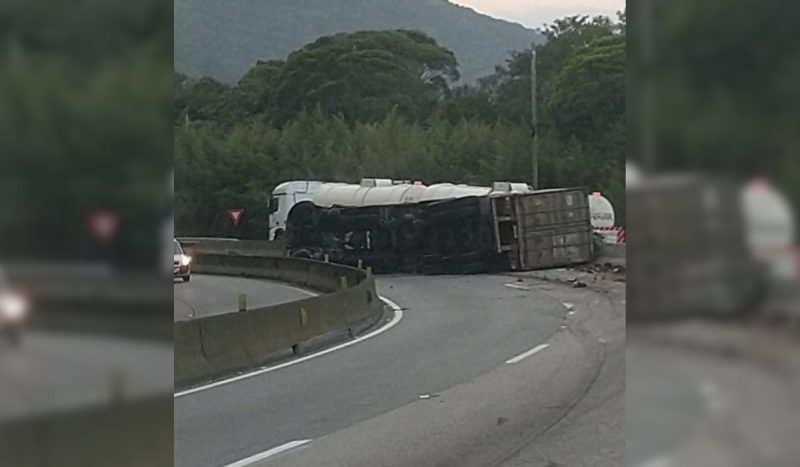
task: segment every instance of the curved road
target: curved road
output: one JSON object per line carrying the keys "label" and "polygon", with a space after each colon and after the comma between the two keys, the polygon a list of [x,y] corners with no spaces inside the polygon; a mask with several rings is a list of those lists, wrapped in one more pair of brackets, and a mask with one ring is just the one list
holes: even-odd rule
{"label": "curved road", "polygon": [[244,293],[247,297],[248,307],[258,307],[272,305],[301,299],[317,295],[316,293],[286,284],[267,280],[237,277],[200,275],[194,274],[188,283],[174,282],[174,319],[177,321],[238,311],[238,293]]}
{"label": "curved road", "polygon": [[[271,458],[268,465],[497,465],[561,419],[591,384],[605,358],[603,347],[557,299],[507,275],[473,276],[404,276],[379,278],[380,293],[403,307],[404,319],[388,332],[335,352],[272,372],[179,397],[175,401],[175,466],[224,465],[251,458],[237,465],[256,465],[262,453],[315,441],[294,451]],[[206,278],[206,284],[225,288],[217,279]],[[203,297],[216,292],[195,289]]]}
{"label": "curved road", "polygon": [[[627,345],[627,465],[631,467],[698,465],[713,467],[740,467],[758,465],[797,465],[800,449],[797,443],[797,434],[800,430],[800,407],[797,402],[797,365],[790,371],[773,359],[765,360],[743,358],[734,354],[716,354],[653,341],[634,327]],[[768,347],[775,344],[754,332],[744,336],[751,346]],[[789,363],[800,355],[796,341],[792,347],[774,353]],[[727,332],[724,326],[711,323],[704,326],[703,331],[708,336]]]}

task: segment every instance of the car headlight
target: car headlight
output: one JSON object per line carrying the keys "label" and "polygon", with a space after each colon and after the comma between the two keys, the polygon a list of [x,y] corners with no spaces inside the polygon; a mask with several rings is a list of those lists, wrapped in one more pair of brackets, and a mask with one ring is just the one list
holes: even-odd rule
{"label": "car headlight", "polygon": [[0,311],[4,317],[10,320],[20,320],[26,315],[28,308],[27,300],[22,296],[12,293],[5,293],[0,296]]}
{"label": "car headlight", "polygon": [[180,260],[180,262],[181,266],[186,267],[187,265],[188,267],[191,262],[192,258],[186,255],[181,255]]}

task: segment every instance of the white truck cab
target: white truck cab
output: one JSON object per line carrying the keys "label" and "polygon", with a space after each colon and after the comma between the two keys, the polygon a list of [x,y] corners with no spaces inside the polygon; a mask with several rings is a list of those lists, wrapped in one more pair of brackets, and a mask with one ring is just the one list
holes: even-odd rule
{"label": "white truck cab", "polygon": [[269,203],[269,240],[273,241],[280,238],[284,235],[289,212],[295,204],[305,201],[310,201],[324,182],[318,181],[287,181],[276,186],[272,193]]}

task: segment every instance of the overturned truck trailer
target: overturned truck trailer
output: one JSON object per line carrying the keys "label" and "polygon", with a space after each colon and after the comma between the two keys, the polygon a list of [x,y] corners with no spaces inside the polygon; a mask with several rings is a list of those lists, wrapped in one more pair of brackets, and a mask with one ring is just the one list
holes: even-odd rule
{"label": "overturned truck trailer", "polygon": [[292,256],[331,260],[338,263],[371,267],[376,273],[417,272],[430,274],[539,269],[588,262],[595,253],[587,195],[585,189],[575,188],[519,192],[494,190],[490,188],[443,184],[429,186],[403,185],[370,188],[356,185],[328,184],[313,200],[297,204],[289,214],[287,225],[287,246]]}

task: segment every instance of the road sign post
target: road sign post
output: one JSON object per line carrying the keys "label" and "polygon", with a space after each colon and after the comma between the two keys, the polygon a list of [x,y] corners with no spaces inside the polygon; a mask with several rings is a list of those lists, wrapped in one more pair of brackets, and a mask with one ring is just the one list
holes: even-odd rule
{"label": "road sign post", "polygon": [[244,210],[243,208],[233,208],[227,210],[227,215],[231,220],[234,226],[238,226],[241,220]]}
{"label": "road sign post", "polygon": [[537,191],[539,187],[539,169],[538,126],[537,103],[537,63],[536,46],[534,42],[531,47],[531,153],[532,175],[532,188]]}

